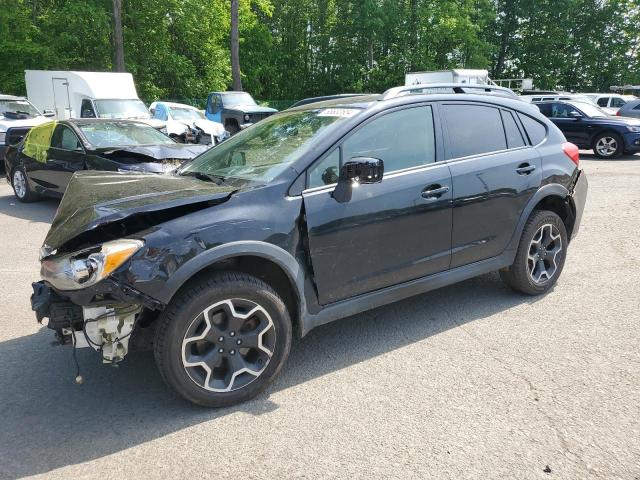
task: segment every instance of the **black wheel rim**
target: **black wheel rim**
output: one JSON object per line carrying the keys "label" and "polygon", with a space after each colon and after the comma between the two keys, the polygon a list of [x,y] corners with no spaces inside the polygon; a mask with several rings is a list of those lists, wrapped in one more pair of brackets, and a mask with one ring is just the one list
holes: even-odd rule
{"label": "black wheel rim", "polygon": [[563,248],[561,235],[557,227],[552,224],[544,224],[537,230],[530,243],[527,260],[527,268],[530,279],[537,285],[543,285],[549,282],[556,274],[558,270],[560,257]]}
{"label": "black wheel rim", "polygon": [[276,339],[275,325],[265,308],[252,301],[244,299],[228,299],[216,303],[203,310],[191,323],[185,333],[182,344],[182,362],[186,372],[194,383],[208,391],[217,392],[230,392],[244,387],[258,378],[268,366],[274,351]]}

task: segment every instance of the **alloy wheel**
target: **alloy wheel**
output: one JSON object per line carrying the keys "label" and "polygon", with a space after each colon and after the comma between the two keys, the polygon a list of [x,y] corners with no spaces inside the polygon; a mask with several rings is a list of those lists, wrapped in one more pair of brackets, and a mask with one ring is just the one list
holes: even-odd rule
{"label": "alloy wheel", "polygon": [[618,149],[618,144],[617,140],[613,137],[608,136],[604,136],[599,139],[596,144],[596,149],[599,154],[606,157],[614,155]]}
{"label": "alloy wheel", "polygon": [[26,179],[22,171],[20,170],[15,170],[13,177],[13,184],[14,190],[17,196],[21,199],[25,197],[27,192],[27,188]]}
{"label": "alloy wheel", "polygon": [[558,270],[557,256],[562,252],[562,237],[557,227],[552,224],[543,224],[537,231],[530,242],[527,260],[527,271],[532,281],[537,285],[542,285],[551,280]]}
{"label": "alloy wheel", "polygon": [[274,352],[276,337],[275,326],[268,312],[260,305],[250,300],[233,298],[221,301],[204,309],[191,323],[187,329],[182,344],[182,363],[191,380],[204,389],[215,392],[230,392],[244,387],[258,378],[268,365]]}

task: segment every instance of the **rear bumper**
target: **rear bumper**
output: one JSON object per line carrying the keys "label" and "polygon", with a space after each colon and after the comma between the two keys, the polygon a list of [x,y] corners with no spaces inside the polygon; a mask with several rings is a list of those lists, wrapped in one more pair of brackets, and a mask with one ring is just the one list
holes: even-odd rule
{"label": "rear bumper", "polygon": [[583,170],[578,170],[577,177],[570,194],[575,212],[575,217],[574,226],[571,234],[571,238],[574,238],[578,233],[586,201],[588,189],[588,183],[586,175]]}

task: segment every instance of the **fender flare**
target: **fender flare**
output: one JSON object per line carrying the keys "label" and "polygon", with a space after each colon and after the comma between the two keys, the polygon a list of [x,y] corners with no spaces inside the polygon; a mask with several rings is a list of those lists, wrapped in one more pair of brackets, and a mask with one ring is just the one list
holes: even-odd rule
{"label": "fender flare", "polygon": [[306,307],[303,284],[304,284],[304,273],[294,256],[282,248],[270,243],[259,241],[238,241],[223,244],[205,251],[189,260],[173,273],[160,291],[153,296],[163,303],[167,304],[182,286],[192,277],[204,269],[222,260],[242,256],[255,256],[263,258],[272,262],[279,266],[285,273],[294,287],[300,311],[295,313],[299,315]]}
{"label": "fender flare", "polygon": [[528,202],[523,211],[518,222],[516,229],[506,249],[506,250],[513,251],[514,257],[526,222],[537,204],[545,198],[551,196],[558,196],[562,198],[567,198],[570,194],[568,189],[562,185],[558,184],[548,184],[538,189]]}

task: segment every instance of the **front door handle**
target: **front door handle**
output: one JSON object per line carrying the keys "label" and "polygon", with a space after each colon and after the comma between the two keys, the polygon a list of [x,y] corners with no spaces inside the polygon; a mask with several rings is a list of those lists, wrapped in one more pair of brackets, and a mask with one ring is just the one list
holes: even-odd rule
{"label": "front door handle", "polygon": [[422,191],[421,196],[426,199],[436,199],[440,197],[449,191],[449,186],[442,186],[438,184],[434,184],[427,187]]}
{"label": "front door handle", "polygon": [[528,175],[536,169],[536,167],[527,163],[523,164],[521,164],[516,170],[516,172],[520,175]]}

